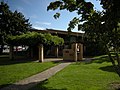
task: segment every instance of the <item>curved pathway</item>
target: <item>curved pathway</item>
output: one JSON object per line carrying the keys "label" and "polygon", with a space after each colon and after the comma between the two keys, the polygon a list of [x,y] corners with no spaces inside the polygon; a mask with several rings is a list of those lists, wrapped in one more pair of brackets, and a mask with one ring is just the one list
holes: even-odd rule
{"label": "curved pathway", "polygon": [[36,85],[42,81],[43,81],[49,78],[54,75],[58,72],[63,69],[70,64],[72,63],[70,62],[64,62],[60,64],[49,69],[37,74],[32,76],[20,81],[6,87],[0,90],[27,90]]}

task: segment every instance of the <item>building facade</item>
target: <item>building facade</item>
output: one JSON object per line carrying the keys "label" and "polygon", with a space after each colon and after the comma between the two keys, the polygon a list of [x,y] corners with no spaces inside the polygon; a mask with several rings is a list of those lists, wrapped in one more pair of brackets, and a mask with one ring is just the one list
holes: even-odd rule
{"label": "building facade", "polygon": [[[42,30],[35,29],[31,29],[31,32],[46,33],[50,33],[52,35],[58,36],[64,39],[64,45],[62,46],[57,46],[58,48],[57,52],[58,50],[58,54],[56,54],[56,47],[54,46],[52,46],[48,45],[49,46],[45,45],[47,46],[44,46],[44,56],[45,58],[50,57],[63,57],[63,49],[70,49],[71,48],[71,44],[76,43],[83,43],[83,33],[75,32],[71,32],[59,30],[50,29]],[[35,52],[34,50],[35,54],[35,55],[39,55]]]}

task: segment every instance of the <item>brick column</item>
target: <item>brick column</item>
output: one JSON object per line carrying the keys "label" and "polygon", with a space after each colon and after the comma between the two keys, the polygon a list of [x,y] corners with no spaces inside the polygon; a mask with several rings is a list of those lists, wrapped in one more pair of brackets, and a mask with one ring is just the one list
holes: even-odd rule
{"label": "brick column", "polygon": [[43,62],[44,56],[43,49],[44,51],[43,46],[43,44],[39,44],[38,49],[39,47],[39,62]]}

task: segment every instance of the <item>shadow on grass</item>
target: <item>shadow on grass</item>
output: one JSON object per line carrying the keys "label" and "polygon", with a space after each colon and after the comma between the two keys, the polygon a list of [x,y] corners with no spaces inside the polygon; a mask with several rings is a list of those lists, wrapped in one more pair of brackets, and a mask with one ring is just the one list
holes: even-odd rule
{"label": "shadow on grass", "polygon": [[7,57],[0,57],[0,66],[5,65],[17,64],[21,63],[25,63],[32,62],[34,60],[27,58],[21,59],[17,59],[11,60]]}
{"label": "shadow on grass", "polygon": [[84,60],[78,61],[73,65],[86,64],[96,63],[101,64],[105,62],[110,62],[109,57],[107,56],[101,56],[99,57],[95,58],[97,57],[93,58],[95,57],[91,58],[85,58]]}
{"label": "shadow on grass", "polygon": [[[53,87],[55,86],[51,87],[46,87],[45,85],[49,83],[48,80],[43,80],[45,81],[38,82],[34,82],[26,84],[20,85],[14,84],[10,85],[7,87],[1,88],[0,90],[23,90],[21,89],[26,90],[68,90],[65,88],[61,89],[57,89]],[[4,86],[6,86],[5,84]]]}
{"label": "shadow on grass", "polygon": [[109,72],[113,72],[116,73],[115,68],[112,66],[104,66],[106,67],[101,67],[98,69]]}
{"label": "shadow on grass", "polygon": [[3,84],[5,85],[0,85],[0,90],[3,88],[8,86],[12,84]]}
{"label": "shadow on grass", "polygon": [[48,80],[45,80],[39,83],[39,84],[34,87],[33,87],[29,90],[68,90],[65,88],[60,89],[54,88],[54,86],[52,87],[48,87],[44,86],[47,85],[49,83]]}
{"label": "shadow on grass", "polygon": [[[103,56],[100,56],[93,58],[90,59],[89,62],[85,61],[85,64],[89,64],[94,63],[101,64],[105,62],[110,63],[108,62],[112,62],[108,59],[110,58],[106,55],[101,55]],[[110,66],[106,65],[108,66],[100,67],[99,69],[104,71],[117,73],[115,69],[112,65]],[[113,56],[113,58],[114,58],[114,57]]]}
{"label": "shadow on grass", "polygon": [[69,62],[73,62],[75,61],[67,60],[60,60],[56,61],[51,61],[54,63],[65,63]]}
{"label": "shadow on grass", "polygon": [[110,62],[109,57],[106,55],[102,55],[102,56],[90,58],[85,58],[85,61],[84,59],[85,64],[96,63],[100,64],[104,62]]}
{"label": "shadow on grass", "polygon": [[[91,64],[94,63],[101,64],[105,62],[110,63],[108,62],[112,62],[108,59],[110,58],[106,55],[101,55],[103,56],[99,56],[94,58],[85,58],[83,61],[77,62],[73,65],[87,64]],[[115,67],[111,65],[111,66],[108,64],[105,65],[100,67],[99,69],[103,71],[109,72],[113,72],[117,74]]]}

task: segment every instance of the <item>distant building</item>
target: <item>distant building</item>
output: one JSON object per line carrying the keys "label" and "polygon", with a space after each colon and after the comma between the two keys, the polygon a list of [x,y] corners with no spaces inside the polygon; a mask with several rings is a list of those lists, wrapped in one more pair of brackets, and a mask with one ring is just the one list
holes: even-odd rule
{"label": "distant building", "polygon": [[64,39],[65,43],[66,44],[70,42],[71,43],[78,42],[82,43],[83,42],[82,38],[83,40],[83,35],[84,33],[75,32],[71,32],[59,30],[50,29],[42,30],[35,29],[31,29],[31,31],[33,31],[41,33],[49,33],[53,35],[56,35]]}
{"label": "distant building", "polygon": [[[50,33],[51,35],[55,35],[60,37],[64,39],[64,45],[63,46],[59,46],[58,49],[59,49],[58,52],[59,50],[58,55],[59,57],[63,56],[63,49],[67,48],[65,49],[71,48],[71,45],[69,44],[76,43],[83,43],[83,35],[84,33],[75,32],[71,32],[59,30],[50,29],[42,30],[35,29],[31,29],[31,32],[35,31],[33,32],[44,33]],[[55,47],[53,46],[44,46],[44,57],[55,57]]]}

